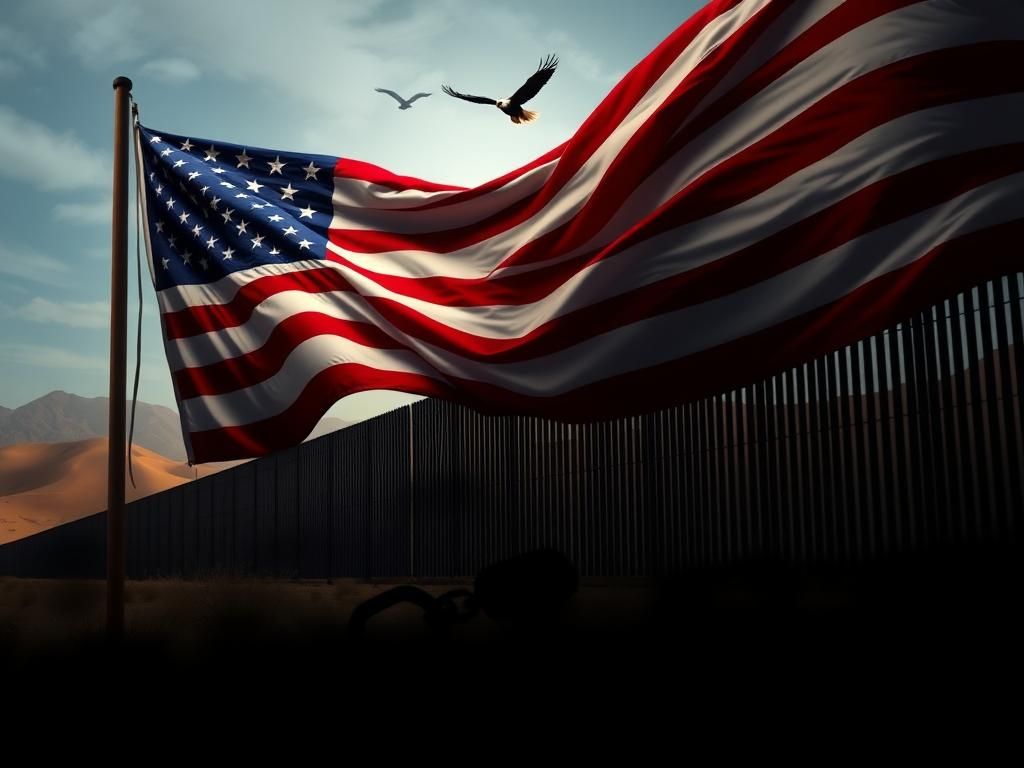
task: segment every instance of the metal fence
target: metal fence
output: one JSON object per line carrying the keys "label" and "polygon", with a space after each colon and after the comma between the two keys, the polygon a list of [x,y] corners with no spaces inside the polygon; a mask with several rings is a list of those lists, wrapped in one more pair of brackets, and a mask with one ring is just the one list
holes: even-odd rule
{"label": "metal fence", "polygon": [[[544,545],[568,553],[584,576],[650,575],[768,555],[798,562],[848,563],[941,545],[1015,542],[1024,492],[1022,407],[1024,275],[1014,274],[962,293],[876,336],[738,390],[647,415],[582,426],[522,417],[489,417],[444,401],[425,400],[296,447],[131,503],[127,512],[127,572],[130,578],[201,577],[220,574],[318,578],[331,577],[473,576],[484,564]],[[103,576],[105,557],[105,514],[100,514],[0,547],[0,574],[31,576]]]}

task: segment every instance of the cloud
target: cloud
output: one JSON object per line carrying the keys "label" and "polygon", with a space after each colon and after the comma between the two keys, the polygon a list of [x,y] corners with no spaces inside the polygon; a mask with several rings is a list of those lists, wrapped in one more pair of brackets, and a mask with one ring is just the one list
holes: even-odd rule
{"label": "cloud", "polygon": [[68,266],[57,259],[29,250],[18,250],[10,248],[0,243],[0,274],[21,278],[48,285],[62,285],[67,282],[69,270]]}
{"label": "cloud", "polygon": [[131,3],[120,3],[113,6],[106,5],[102,10],[83,2],[80,9],[84,12],[70,41],[70,47],[85,63],[111,63],[127,61],[138,58],[144,51],[138,33],[143,17],[140,8]]}
{"label": "cloud", "polygon": [[20,115],[8,107],[0,106],[0,175],[29,182],[45,190],[66,190],[107,186],[110,182],[110,165],[104,155],[88,147],[70,132],[58,133],[38,122]]}
{"label": "cloud", "polygon": [[193,63],[185,59],[177,58],[163,58],[150,61],[143,66],[141,71],[152,76],[159,81],[172,84],[181,84],[197,79],[200,75],[200,69]]}
{"label": "cloud", "polygon": [[558,51],[563,68],[571,69],[584,78],[599,84],[610,86],[621,80],[625,73],[621,71],[606,69],[600,59],[582,46],[575,40],[564,32],[557,31],[546,34],[545,39],[549,49]]}
{"label": "cloud", "polygon": [[17,314],[31,321],[42,323],[60,324],[76,328],[109,328],[110,306],[105,302],[66,302],[56,303],[40,297],[35,297],[28,304],[17,310]]}
{"label": "cloud", "polygon": [[56,205],[54,209],[56,220],[85,224],[110,224],[112,215],[112,201],[107,198],[91,203],[61,203]]}
{"label": "cloud", "polygon": [[27,65],[31,67],[40,67],[44,65],[45,59],[40,49],[30,41],[22,34],[5,25],[0,25],[0,69],[0,77],[19,74]]}
{"label": "cloud", "polygon": [[30,344],[20,344],[0,343],[0,362],[9,365],[68,370],[107,370],[109,366],[107,356],[87,355],[59,348]]}

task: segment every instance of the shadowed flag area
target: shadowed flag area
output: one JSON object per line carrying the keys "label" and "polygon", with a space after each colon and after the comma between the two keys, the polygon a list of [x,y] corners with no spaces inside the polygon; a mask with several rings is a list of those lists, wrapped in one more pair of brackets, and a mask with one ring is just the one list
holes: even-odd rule
{"label": "shadowed flag area", "polygon": [[299,443],[336,399],[367,389],[391,389],[458,401],[483,411],[540,415],[570,421],[599,420],[647,411],[737,387],[866,336],[968,286],[1021,267],[1024,230],[1024,6],[993,0],[975,2],[882,0],[868,2],[729,0],[710,3],[676,30],[625,76],[568,141],[531,163],[472,189],[406,177],[348,158],[312,155],[178,135],[140,126],[137,132],[151,268],[185,440],[193,463],[251,457]]}

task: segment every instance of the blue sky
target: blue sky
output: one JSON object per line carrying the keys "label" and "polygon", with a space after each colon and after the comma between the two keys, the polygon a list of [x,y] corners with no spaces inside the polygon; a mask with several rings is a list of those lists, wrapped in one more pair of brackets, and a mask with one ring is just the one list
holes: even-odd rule
{"label": "blue sky", "polygon": [[[398,173],[467,186],[479,183],[531,160],[567,139],[624,73],[703,3],[698,0],[520,0],[514,3],[460,0],[308,0],[302,3],[185,1],[173,3],[16,0],[5,4],[0,27],[0,405],[14,408],[57,388],[85,396],[107,395],[112,97],[112,79],[119,74],[131,77],[143,124],[161,131],[285,150],[345,156],[378,164]],[[541,56],[554,51],[562,61],[557,74],[530,106],[542,114],[539,122],[516,127],[496,111],[458,101],[440,93],[440,83],[495,97],[508,95],[532,72]],[[175,408],[151,287],[145,274],[141,399]],[[415,399],[398,393],[362,393],[336,404],[329,415],[356,420]],[[435,93],[404,112],[375,86],[408,95],[421,90]],[[134,364],[135,270],[130,272],[130,366]],[[134,260],[134,227],[129,240]]]}

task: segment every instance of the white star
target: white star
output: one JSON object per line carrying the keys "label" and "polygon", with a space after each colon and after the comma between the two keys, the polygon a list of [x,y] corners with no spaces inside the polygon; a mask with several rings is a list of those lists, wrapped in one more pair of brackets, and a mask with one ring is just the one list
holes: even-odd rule
{"label": "white star", "polygon": [[160,154],[162,156],[166,156],[170,154],[174,151],[169,147],[163,150]]}
{"label": "white star", "polygon": [[205,272],[208,268],[208,262],[206,258],[202,258],[201,260],[200,258],[200,264]]}
{"label": "white star", "polygon": [[193,227],[192,231],[193,235],[197,238],[199,237],[200,233],[203,229],[204,228],[197,224]]}
{"label": "white star", "polygon": [[200,175],[200,173],[196,171],[195,171],[188,173],[188,178],[190,182]]}
{"label": "white star", "polygon": [[250,196],[249,195],[245,193],[239,193],[234,197],[239,198],[246,199]]}
{"label": "white star", "polygon": [[160,196],[163,190],[163,185],[161,184],[155,188],[155,192],[158,197]]}
{"label": "white star", "polygon": [[150,172],[148,177],[150,182],[151,182],[154,180],[155,176],[155,172]]}
{"label": "white star", "polygon": [[264,238],[264,236],[260,235],[252,239],[252,243],[253,243],[252,247],[253,249],[262,247],[262,241]]}
{"label": "white star", "polygon": [[223,250],[223,260],[231,260],[235,249],[229,248]]}
{"label": "white star", "polygon": [[242,234],[248,234],[246,229],[247,225],[246,221],[242,220],[236,227],[240,236]]}
{"label": "white star", "polygon": [[271,255],[278,255],[281,253],[280,252],[275,246],[270,252]]}
{"label": "white star", "polygon": [[300,250],[303,249],[309,249],[309,248],[312,243],[313,242],[303,239],[299,244]]}
{"label": "white star", "polygon": [[210,206],[213,210],[217,210],[217,205],[221,202],[220,198],[214,196],[210,202]]}
{"label": "white star", "polygon": [[218,155],[221,153],[215,149],[214,145],[211,144],[210,149],[206,150],[206,154],[203,160],[216,162]]}
{"label": "white star", "polygon": [[302,168],[306,171],[306,180],[311,179],[318,180],[316,174],[322,169],[317,167],[310,161],[309,165]]}
{"label": "white star", "polygon": [[223,181],[219,183],[221,184],[220,185],[227,188],[235,188],[235,185],[231,184],[230,182]]}
{"label": "white star", "polygon": [[268,219],[272,222],[276,223],[284,219],[279,214],[275,214],[268,217]]}
{"label": "white star", "polygon": [[205,186],[201,188],[201,192],[205,197],[206,192],[209,190],[209,186]]}
{"label": "white star", "polygon": [[158,233],[162,233],[164,228],[165,224],[163,221],[159,221],[155,223],[156,230]]}
{"label": "white star", "polygon": [[162,259],[163,269],[167,271],[170,260],[169,258],[164,258]]}
{"label": "white star", "polygon": [[275,172],[282,175],[282,168],[285,167],[286,163],[281,162],[278,155],[275,159],[275,161],[267,163],[270,168],[270,175],[273,175]]}
{"label": "white star", "polygon": [[299,190],[292,188],[290,181],[286,188],[281,188],[281,195],[283,199],[294,200],[294,194]]}
{"label": "white star", "polygon": [[246,181],[247,188],[252,191],[258,194],[263,185],[254,180]]}
{"label": "white star", "polygon": [[215,244],[218,240],[218,238],[210,237],[206,242],[206,246],[208,250],[213,248]]}
{"label": "white star", "polygon": [[174,168],[178,168],[186,164],[185,161],[178,159],[173,165]]}
{"label": "white star", "polygon": [[175,204],[175,200],[173,198],[169,198],[167,202],[167,207],[168,209],[172,209]]}
{"label": "white star", "polygon": [[189,217],[190,217],[190,213],[186,212],[183,212],[179,217],[179,219],[182,224],[186,224]]}
{"label": "white star", "polygon": [[191,143],[190,139],[186,139],[186,140],[181,146],[181,150],[186,152],[191,151],[194,145]]}
{"label": "white star", "polygon": [[168,238],[168,244],[169,246],[172,250],[176,248],[176,236],[171,236],[169,237]]}
{"label": "white star", "polygon": [[153,136],[152,136],[150,140],[151,144],[154,143],[158,143],[163,141],[162,137],[155,135]]}
{"label": "white star", "polygon": [[298,230],[290,226],[284,230],[283,231],[285,235],[292,235],[297,234]]}
{"label": "white star", "polygon": [[311,207],[307,206],[306,208],[300,209],[301,213],[300,214],[300,218],[308,218],[312,219],[314,213],[316,213]]}
{"label": "white star", "polygon": [[186,250],[182,255],[183,264],[189,265],[191,260],[192,255],[192,251]]}
{"label": "white star", "polygon": [[225,169],[221,168],[215,168],[211,170],[213,171],[212,172],[219,175],[225,173]]}
{"label": "white star", "polygon": [[269,207],[269,204],[256,203],[252,203],[251,206],[252,209],[262,209],[266,207]]}
{"label": "white star", "polygon": [[247,155],[245,150],[243,148],[243,153],[240,155],[236,155],[238,162],[236,168],[242,168],[240,167],[250,168],[249,163],[253,158]]}
{"label": "white star", "polygon": [[225,223],[229,223],[230,222],[235,211],[232,209],[227,209],[221,214],[224,219]]}

